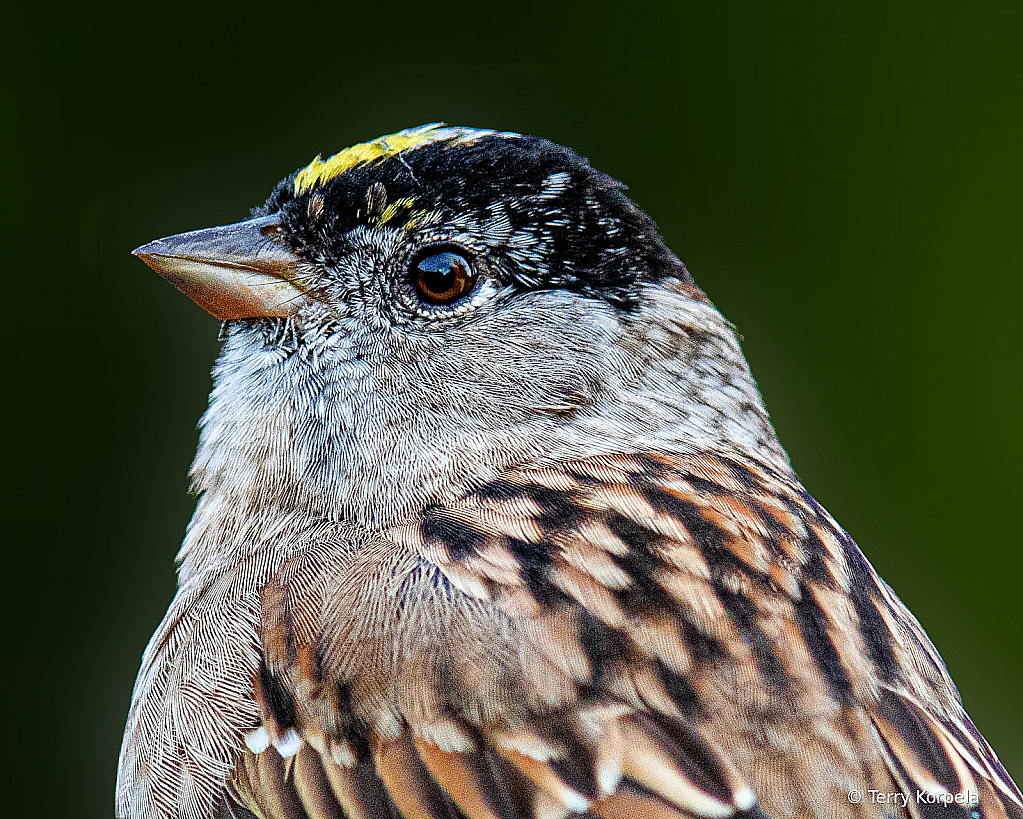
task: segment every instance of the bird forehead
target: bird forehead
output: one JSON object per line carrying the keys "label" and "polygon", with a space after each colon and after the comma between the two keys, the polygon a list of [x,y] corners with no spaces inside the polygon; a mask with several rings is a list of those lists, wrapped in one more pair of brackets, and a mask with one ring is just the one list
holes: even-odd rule
{"label": "bird forehead", "polygon": [[301,196],[358,166],[365,165],[396,156],[402,153],[429,145],[446,142],[453,146],[470,144],[484,137],[492,136],[514,138],[519,135],[488,130],[454,127],[445,127],[440,122],[401,131],[344,149],[325,160],[318,156],[307,166],[298,172],[294,179],[294,195]]}

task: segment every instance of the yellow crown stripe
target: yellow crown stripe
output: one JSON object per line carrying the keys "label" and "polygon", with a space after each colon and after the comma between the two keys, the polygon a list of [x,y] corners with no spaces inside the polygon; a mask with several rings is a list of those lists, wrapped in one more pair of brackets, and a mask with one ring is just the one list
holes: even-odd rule
{"label": "yellow crown stripe", "polygon": [[395,217],[403,210],[410,210],[414,205],[416,201],[416,197],[407,197],[398,199],[387,205],[379,215],[369,220],[371,224],[379,225],[383,225]]}
{"label": "yellow crown stripe", "polygon": [[[345,149],[325,160],[318,156],[308,166],[297,173],[294,182],[294,191],[296,196],[302,195],[357,166],[394,156],[402,152],[439,142],[469,143],[484,136],[495,135],[495,131],[444,127],[441,122],[405,130]],[[516,136],[512,134],[497,134],[501,136]]]}

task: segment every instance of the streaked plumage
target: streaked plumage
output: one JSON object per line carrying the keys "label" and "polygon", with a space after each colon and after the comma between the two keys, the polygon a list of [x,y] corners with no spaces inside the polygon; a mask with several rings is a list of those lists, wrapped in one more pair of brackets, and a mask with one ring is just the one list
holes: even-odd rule
{"label": "streaked plumage", "polygon": [[[558,145],[512,134],[426,127],[357,146],[287,178],[249,223],[147,246],[137,252],[200,303],[230,321],[193,473],[200,500],[183,548],[179,592],[144,657],[122,750],[116,811],[119,817],[189,817],[478,819],[586,815],[605,817],[1023,817],[1023,797],[966,714],[938,655],[921,628],[847,535],[801,486],[778,443],[733,332],[619,186]],[[418,301],[406,269],[432,251],[457,252],[475,272],[471,292],[450,304]]]}

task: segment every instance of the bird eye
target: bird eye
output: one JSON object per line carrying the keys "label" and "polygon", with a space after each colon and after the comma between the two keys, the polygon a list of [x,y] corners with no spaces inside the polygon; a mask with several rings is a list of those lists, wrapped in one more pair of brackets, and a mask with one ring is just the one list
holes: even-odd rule
{"label": "bird eye", "polygon": [[449,305],[469,294],[473,289],[478,278],[472,271],[469,261],[463,256],[454,252],[434,248],[424,251],[414,258],[410,268],[412,282],[421,300],[434,305]]}

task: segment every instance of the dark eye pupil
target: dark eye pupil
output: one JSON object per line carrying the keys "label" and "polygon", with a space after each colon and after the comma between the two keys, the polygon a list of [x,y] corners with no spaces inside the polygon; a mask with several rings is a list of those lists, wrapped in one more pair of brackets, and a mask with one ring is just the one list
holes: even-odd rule
{"label": "dark eye pupil", "polygon": [[425,258],[420,264],[420,268],[423,272],[424,283],[434,292],[443,292],[451,288],[460,273],[464,274],[464,265],[459,257],[451,253],[442,253]]}
{"label": "dark eye pupil", "polygon": [[435,304],[449,304],[466,295],[472,288],[474,281],[465,258],[453,252],[441,252],[428,255],[418,260],[413,266],[413,282],[420,297],[427,302]]}

